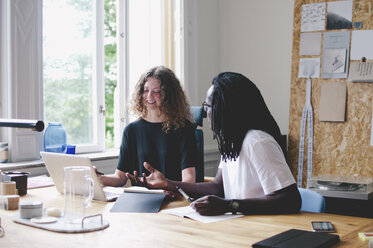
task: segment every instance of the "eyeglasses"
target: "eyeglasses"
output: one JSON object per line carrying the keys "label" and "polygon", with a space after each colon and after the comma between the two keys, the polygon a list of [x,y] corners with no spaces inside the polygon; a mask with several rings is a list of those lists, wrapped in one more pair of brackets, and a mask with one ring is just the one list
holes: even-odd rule
{"label": "eyeglasses", "polygon": [[207,108],[211,108],[211,105],[207,103],[204,101],[202,104],[203,109],[206,113],[207,112]]}

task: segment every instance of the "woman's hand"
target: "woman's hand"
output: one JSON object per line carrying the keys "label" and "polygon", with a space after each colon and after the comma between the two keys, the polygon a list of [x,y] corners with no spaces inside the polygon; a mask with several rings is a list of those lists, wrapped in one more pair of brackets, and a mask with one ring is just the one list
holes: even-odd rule
{"label": "woman's hand", "polygon": [[167,180],[163,174],[159,171],[153,168],[149,163],[145,162],[144,161],[144,166],[150,173],[150,174],[147,178],[145,173],[143,173],[142,177],[139,177],[138,173],[136,170],[132,176],[130,173],[126,173],[126,175],[131,181],[132,185],[144,186],[150,189],[166,189],[167,185]]}
{"label": "woman's hand", "polygon": [[198,199],[191,203],[191,207],[196,210],[199,214],[203,215],[207,215],[211,216],[216,215],[221,215],[227,212],[229,212],[229,201],[219,197],[212,195],[208,195]]}

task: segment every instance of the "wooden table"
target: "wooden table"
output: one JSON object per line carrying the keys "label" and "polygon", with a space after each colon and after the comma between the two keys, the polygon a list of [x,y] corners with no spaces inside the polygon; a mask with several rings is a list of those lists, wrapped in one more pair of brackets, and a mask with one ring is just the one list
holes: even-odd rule
{"label": "wooden table", "polygon": [[[49,247],[53,248],[84,247],[107,247],[111,248],[122,247],[226,247],[249,247],[256,242],[292,228],[307,230],[311,230],[311,221],[332,221],[342,241],[335,247],[367,247],[369,243],[359,240],[357,233],[363,231],[373,231],[373,219],[327,214],[319,214],[302,212],[298,214],[284,215],[259,215],[247,216],[230,220],[206,224],[192,220],[162,213],[153,214],[149,213],[109,213],[114,203],[98,202],[93,202],[92,207],[89,212],[92,214],[103,213],[105,219],[109,221],[110,226],[104,230],[86,233],[76,233],[70,234],[53,232],[15,223],[12,218],[18,211],[10,211],[0,210],[2,225],[5,230],[5,235],[0,241],[0,248]],[[39,200],[43,202],[44,207],[63,207],[63,196],[58,193],[54,187],[44,188],[29,190],[27,195],[20,198],[21,201]],[[176,201],[163,204],[162,209],[187,205],[187,201]]]}

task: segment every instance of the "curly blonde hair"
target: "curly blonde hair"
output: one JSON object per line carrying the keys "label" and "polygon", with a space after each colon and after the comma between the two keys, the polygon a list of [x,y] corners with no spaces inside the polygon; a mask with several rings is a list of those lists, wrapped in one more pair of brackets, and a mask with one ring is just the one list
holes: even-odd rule
{"label": "curly blonde hair", "polygon": [[143,73],[140,78],[135,87],[135,90],[132,96],[131,105],[131,110],[137,115],[144,119],[147,114],[147,110],[143,103],[143,98],[144,86],[149,77],[155,78],[160,81],[161,95],[160,93],[161,98],[160,111],[164,115],[166,120],[163,123],[163,130],[166,132],[185,126],[187,120],[194,122],[190,110],[190,105],[186,96],[181,86],[180,82],[176,77],[173,71],[164,66],[156,66]]}

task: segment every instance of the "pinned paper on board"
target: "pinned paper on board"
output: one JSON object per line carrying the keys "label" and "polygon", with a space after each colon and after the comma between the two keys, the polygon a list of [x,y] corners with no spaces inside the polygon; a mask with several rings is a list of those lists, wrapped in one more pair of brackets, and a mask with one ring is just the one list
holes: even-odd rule
{"label": "pinned paper on board", "polygon": [[321,33],[319,32],[313,32],[311,33],[301,33],[300,36],[300,46],[299,55],[320,55],[321,49]]}
{"label": "pinned paper on board", "polygon": [[325,49],[323,55],[323,61],[322,72],[325,73],[344,73],[346,68],[346,49]]}
{"label": "pinned paper on board", "polygon": [[322,78],[347,78],[349,60],[348,55],[349,55],[350,35],[350,31],[341,31],[337,32],[324,32],[323,43],[322,70],[321,75]]}
{"label": "pinned paper on board", "polygon": [[302,5],[301,20],[301,32],[320,31],[325,30],[325,23],[326,3],[315,3],[313,4],[306,4]]}
{"label": "pinned paper on board", "polygon": [[320,98],[319,109],[319,121],[341,122],[345,122],[346,98],[346,94],[347,92],[346,87],[346,83],[340,83],[333,82],[329,83],[322,83],[321,86]]}
{"label": "pinned paper on board", "polygon": [[352,27],[352,10],[353,2],[351,1],[338,1],[334,2],[328,2],[327,13],[327,30],[344,29],[351,29]]}
{"label": "pinned paper on board", "polygon": [[373,62],[351,62],[350,64],[350,68],[348,78],[349,81],[356,82],[373,82]]}
{"label": "pinned paper on board", "polygon": [[369,60],[373,59],[373,30],[354,30],[353,32],[352,30],[351,45],[351,60],[361,60],[363,57]]}
{"label": "pinned paper on board", "polygon": [[373,102],[372,105],[372,113],[371,128],[371,133],[370,146],[373,146]]}
{"label": "pinned paper on board", "polygon": [[308,77],[314,78],[318,78],[320,74],[320,58],[301,58],[299,62],[299,69],[298,78],[310,78]]}

